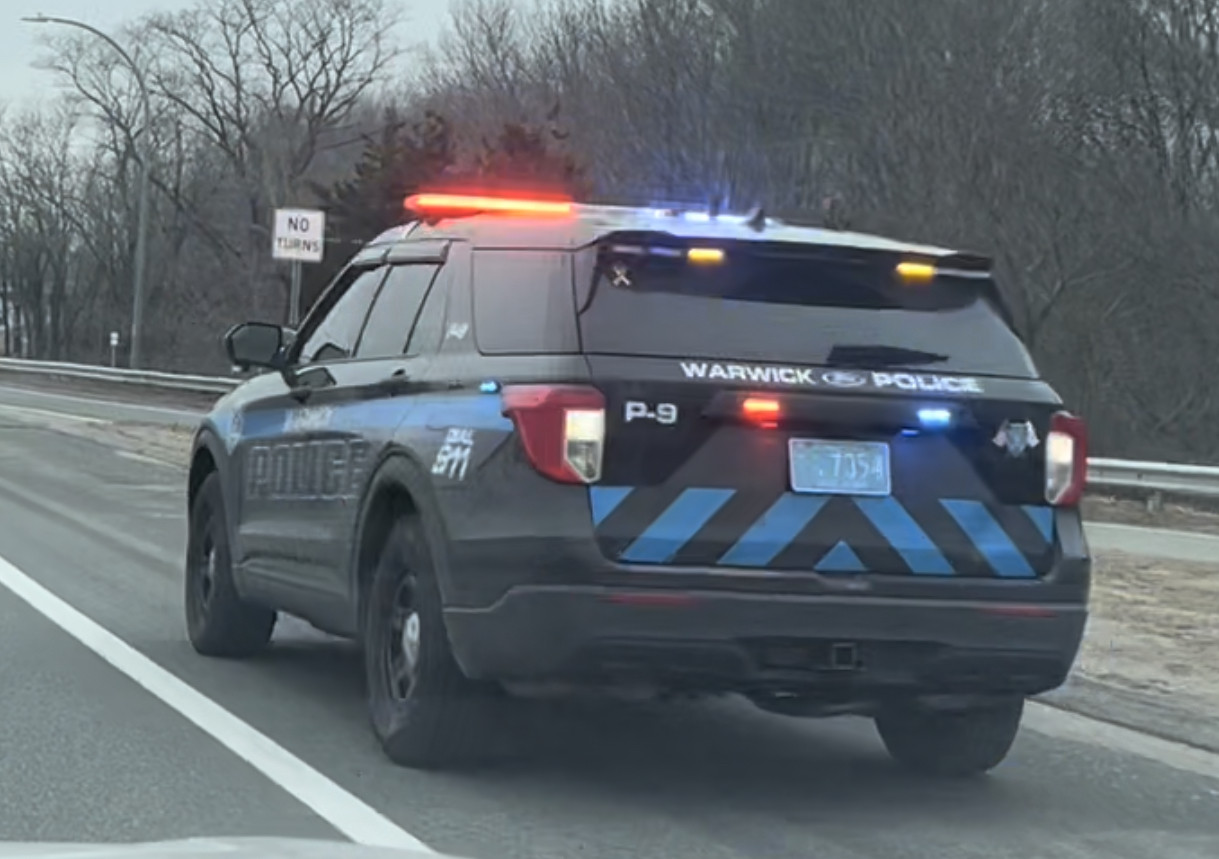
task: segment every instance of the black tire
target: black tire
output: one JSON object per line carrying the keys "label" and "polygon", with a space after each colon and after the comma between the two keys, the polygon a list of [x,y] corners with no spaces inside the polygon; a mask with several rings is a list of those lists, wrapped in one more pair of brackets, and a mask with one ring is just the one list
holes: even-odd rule
{"label": "black tire", "polygon": [[1024,706],[1022,697],[968,710],[936,712],[909,706],[896,706],[882,711],[875,719],[878,732],[889,754],[902,766],[921,775],[958,778],[982,774],[999,765],[1007,756],[1018,732]]}
{"label": "black tire", "polygon": [[[379,557],[363,606],[362,636],[369,710],[373,729],[387,756],[398,765],[421,769],[440,769],[474,761],[483,732],[477,729],[483,712],[493,697],[483,685],[467,679],[453,657],[444,624],[441,598],[432,563],[434,553],[420,518],[408,515],[395,524]],[[414,659],[407,661],[408,647]]]}
{"label": "black tire", "polygon": [[202,655],[229,658],[246,658],[257,654],[269,644],[277,617],[275,611],[244,602],[238,594],[232,579],[230,543],[225,523],[223,494],[218,474],[213,472],[205,478],[190,508],[185,577],[185,608],[188,636],[195,650]]}

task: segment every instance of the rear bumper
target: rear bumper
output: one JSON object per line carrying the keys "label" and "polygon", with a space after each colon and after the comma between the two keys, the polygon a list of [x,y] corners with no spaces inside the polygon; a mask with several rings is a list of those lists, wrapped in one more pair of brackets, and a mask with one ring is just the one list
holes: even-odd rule
{"label": "rear bumper", "polygon": [[1086,605],[1010,602],[880,598],[859,595],[811,596],[579,586],[524,586],[512,589],[490,608],[446,610],[449,635],[459,664],[470,677],[511,681],[549,681],[592,684],[636,681],[695,691],[797,690],[831,686],[850,689],[852,698],[905,690],[920,693],[1040,693],[1063,684],[1078,651],[1087,617]]}
{"label": "rear bumper", "polygon": [[[444,512],[449,539],[441,579],[448,633],[458,663],[470,677],[508,681],[595,684],[632,680],[700,691],[788,690],[833,687],[855,700],[890,691],[1037,694],[1063,684],[1077,655],[1087,618],[1091,563],[1078,511],[1056,511],[1056,563],[1040,579],[915,575],[840,575],[720,567],[622,564],[605,557],[593,536],[587,496],[515,469],[516,479],[491,481],[454,499]],[[857,666],[848,671],[833,654],[853,653]]]}

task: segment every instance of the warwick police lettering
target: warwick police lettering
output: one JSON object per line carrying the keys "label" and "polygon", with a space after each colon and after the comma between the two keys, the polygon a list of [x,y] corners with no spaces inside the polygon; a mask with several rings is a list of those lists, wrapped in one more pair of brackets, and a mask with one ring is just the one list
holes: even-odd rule
{"label": "warwick police lettering", "polygon": [[[857,374],[841,371],[826,382],[833,388],[879,391],[901,391],[967,395],[985,393],[980,380],[974,377],[901,372],[870,372]],[[819,387],[817,371],[809,368],[777,365],[725,364],[681,360],[680,365],[686,379],[792,386],[797,387]]]}
{"label": "warwick police lettering", "polygon": [[686,378],[730,381],[815,386],[816,382],[812,369],[782,366],[767,366],[694,362],[680,362]]}
{"label": "warwick police lettering", "polygon": [[960,377],[905,373],[885,373],[875,372],[871,374],[874,385],[879,388],[894,387],[910,391],[921,391],[941,393],[970,393],[981,394],[983,390],[977,378],[969,377]]}
{"label": "warwick police lettering", "polygon": [[369,447],[366,441],[329,439],[254,446],[249,451],[246,473],[246,496],[253,500],[326,500],[358,496],[367,466]]}

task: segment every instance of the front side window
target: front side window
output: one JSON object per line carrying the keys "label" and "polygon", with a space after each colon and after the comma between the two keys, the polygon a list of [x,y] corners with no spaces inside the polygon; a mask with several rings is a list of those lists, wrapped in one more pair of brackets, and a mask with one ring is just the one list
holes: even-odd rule
{"label": "front side window", "polygon": [[[353,269],[343,275],[335,290],[327,294],[316,311],[321,316],[315,324],[313,319],[307,320],[303,334],[305,340],[298,353],[299,363],[314,363],[351,358],[380,283],[385,274],[385,267],[370,269]],[[344,289],[343,280],[348,283]]]}

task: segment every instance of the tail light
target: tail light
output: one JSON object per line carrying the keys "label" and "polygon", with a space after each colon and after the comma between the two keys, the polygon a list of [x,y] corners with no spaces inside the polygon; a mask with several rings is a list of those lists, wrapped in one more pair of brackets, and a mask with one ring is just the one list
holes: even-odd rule
{"label": "tail light", "polygon": [[603,394],[595,388],[580,386],[521,385],[504,387],[502,394],[503,413],[513,420],[529,462],[544,476],[562,483],[595,483],[601,476],[605,431],[605,402]]}
{"label": "tail light", "polygon": [[1052,415],[1045,445],[1045,496],[1048,503],[1057,506],[1073,506],[1079,503],[1085,490],[1087,474],[1087,436],[1086,425],[1082,419],[1067,412],[1058,412]]}

